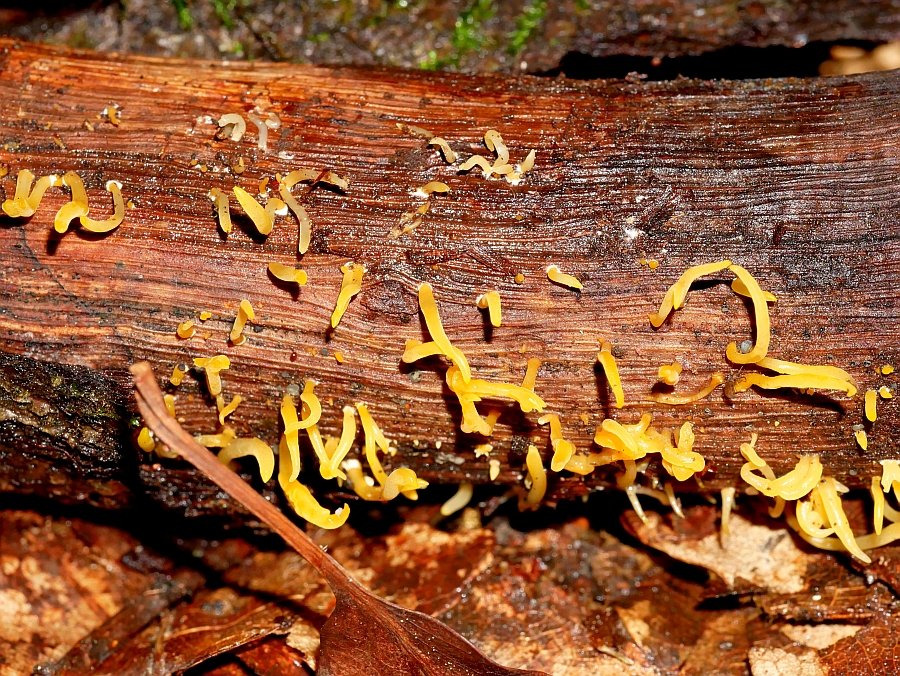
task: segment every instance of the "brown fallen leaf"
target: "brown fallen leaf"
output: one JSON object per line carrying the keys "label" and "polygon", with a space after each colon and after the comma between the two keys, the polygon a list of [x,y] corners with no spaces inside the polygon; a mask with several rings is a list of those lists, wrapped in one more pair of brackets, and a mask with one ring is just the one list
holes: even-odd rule
{"label": "brown fallen leaf", "polygon": [[757,676],[826,676],[826,672],[823,668],[815,651],[810,651],[797,655],[778,648],[755,648],[750,649],[748,657],[752,675]]}
{"label": "brown fallen leaf", "polygon": [[[631,512],[624,512],[623,523],[645,544],[661,551],[678,560],[703,567],[716,573],[729,587],[734,588],[743,583],[759,590],[767,589],[781,593],[794,593],[803,590],[809,558],[805,552],[798,548],[788,530],[755,524],[733,513],[730,520],[730,535],[722,539],[717,531],[696,539],[681,535],[659,514],[652,512],[647,514],[648,523],[644,524]],[[698,507],[687,511],[685,521],[704,517],[715,508]]]}
{"label": "brown fallen leaf", "polygon": [[885,622],[864,628],[853,636],[843,639],[820,653],[820,660],[829,676],[896,676],[900,671],[900,629],[890,617]]}
{"label": "brown fallen leaf", "polygon": [[198,572],[183,568],[170,577],[159,575],[148,589],[128,602],[119,612],[81,640],[57,662],[38,667],[42,676],[75,676],[79,674],[92,674],[100,672],[105,661],[112,656],[117,648],[126,644],[129,638],[142,629],[173,603],[192,593],[203,584],[204,579]]}
{"label": "brown fallen leaf", "polygon": [[504,667],[490,660],[470,643],[437,620],[421,613],[405,609],[378,598],[353,579],[347,572],[283,514],[201,446],[169,415],[151,367],[146,361],[132,365],[138,407],[147,425],[158,439],[197,468],[277,533],[325,577],[335,594],[336,607],[322,629],[317,676],[338,676],[396,674],[499,676],[531,673]]}
{"label": "brown fallen leaf", "polygon": [[153,584],[153,576],[138,572],[122,564],[120,559],[138,543],[130,533],[113,527],[93,524],[74,518],[55,518],[29,511],[7,510],[0,513],[0,675],[31,674],[35,665],[60,658],[83,637],[114,615],[132,598],[140,594]]}

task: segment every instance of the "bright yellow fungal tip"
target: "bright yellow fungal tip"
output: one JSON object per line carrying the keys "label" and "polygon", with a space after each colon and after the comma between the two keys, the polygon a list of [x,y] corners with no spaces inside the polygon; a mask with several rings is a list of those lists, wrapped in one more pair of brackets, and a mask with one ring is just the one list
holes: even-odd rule
{"label": "bright yellow fungal tip", "polygon": [[235,438],[226,445],[218,454],[218,458],[223,464],[227,465],[233,460],[240,457],[252,456],[256,458],[259,466],[261,479],[264,483],[269,481],[274,471],[274,454],[269,445],[257,438]]}
{"label": "bright yellow fungal tip", "polygon": [[459,485],[457,492],[440,507],[440,514],[443,516],[448,516],[464,508],[471,500],[473,492],[473,485],[470,483],[464,483]]}
{"label": "bright yellow fungal tip", "polygon": [[673,309],[678,309],[684,305],[691,284],[702,276],[723,270],[731,265],[731,261],[726,260],[720,262],[694,266],[686,270],[676,282],[668,289],[658,312],[648,317],[652,325],[658,328]]}
{"label": "bright yellow fungal tip", "polygon": [[308,278],[307,273],[303,270],[277,262],[270,262],[268,265],[268,271],[276,278],[282,281],[304,285],[307,283]]}
{"label": "bright yellow fungal tip", "polygon": [[536,378],[541,364],[541,360],[537,358],[531,358],[527,360],[526,373],[522,383],[522,387],[529,390],[534,391],[536,383]]}
{"label": "bright yellow fungal tip", "polygon": [[461,351],[454,347],[444,331],[431,285],[426,282],[419,285],[418,293],[420,310],[433,341],[460,371],[463,381],[467,383],[471,380],[471,371],[467,360]]}
{"label": "bright yellow fungal tip", "polygon": [[549,422],[550,426],[550,435],[551,443],[554,453],[552,458],[550,467],[552,471],[559,472],[563,470],[574,454],[575,450],[574,444],[564,438],[562,434],[560,421],[556,414],[549,414],[542,417],[538,420],[538,424],[543,425]]}
{"label": "bright yellow fungal tip", "polygon": [[878,391],[880,397],[884,399],[889,399],[893,397],[891,391],[887,386],[881,386]]}
{"label": "bright yellow fungal tip", "polygon": [[500,295],[497,291],[487,291],[486,293],[479,296],[476,302],[478,308],[483,309],[488,309],[488,313],[491,324],[495,327],[500,327],[502,318]]}
{"label": "bright yellow fungal tip", "polygon": [[831,476],[822,479],[816,488],[817,495],[811,500],[814,502],[818,501],[829,525],[843,546],[854,556],[865,563],[870,563],[871,559],[863,552],[852,532],[849,522],[843,510],[837,482]]}
{"label": "bright yellow fungal tip", "polygon": [[759,366],[784,375],[795,375],[802,376],[806,375],[821,376],[842,380],[849,385],[844,388],[835,389],[844,389],[849,397],[855,396],[857,389],[856,382],[849,373],[837,367],[812,365],[785,361],[769,357],[766,357],[755,363]]}
{"label": "bright yellow fungal tip", "polygon": [[298,481],[289,478],[298,475],[299,465],[294,465],[283,437],[279,450],[279,466],[278,481],[288,501],[297,514],[314,525],[326,529],[336,529],[343,525],[349,516],[349,507],[346,503],[333,514],[318,503],[312,495],[307,487]]}
{"label": "bright yellow fungal tip", "polygon": [[883,491],[879,485],[879,477],[873,476],[871,480],[870,491],[874,502],[873,517],[873,523],[875,534],[881,535],[883,528],[885,500]]}
{"label": "bright yellow fungal tip", "polygon": [[[757,455],[754,446],[757,437],[754,433],[751,444],[742,444],[741,451],[747,461],[742,467],[741,476],[744,481],[764,495],[781,500],[793,501],[801,499],[814,489],[822,475],[822,467],[818,455],[801,457],[794,469],[779,478],[775,476],[774,471]],[[780,503],[776,502],[777,509],[784,506]],[[761,472],[763,476],[754,474],[755,470]]]}
{"label": "bright yellow fungal tip", "polygon": [[857,430],[854,435],[856,440],[858,444],[863,450],[867,450],[868,445],[868,441],[867,437],[866,432],[862,430]]}
{"label": "bright yellow fungal tip", "polygon": [[236,410],[239,405],[242,402],[242,398],[240,394],[234,396],[231,402],[227,405],[222,407],[218,416],[220,424],[225,425],[225,418]]}
{"label": "bright yellow fungal tip", "polygon": [[525,279],[525,278],[524,274],[520,272],[515,275],[514,279],[515,283],[520,284],[524,283]]}
{"label": "bright yellow fungal tip", "polygon": [[616,408],[622,408],[624,405],[624,394],[616,362],[612,352],[612,347],[608,341],[603,341],[597,359],[603,368],[608,383],[615,396],[616,402]]}
{"label": "bright yellow fungal tip", "polygon": [[341,268],[343,275],[342,282],[335,308],[332,315],[331,322],[332,328],[336,328],[345,312],[349,306],[352,297],[359,293],[361,289],[362,278],[366,268],[360,264],[346,263]]}
{"label": "bright yellow fungal tip", "polygon": [[856,391],[853,385],[844,380],[829,376],[810,373],[794,375],[767,376],[759,373],[746,373],[734,383],[734,391],[738,393],[745,391],[753,385],[764,389],[794,388],[803,389],[842,390],[849,396]]}
{"label": "bright yellow fungal tip", "polygon": [[450,191],[449,185],[439,181],[432,181],[416,189],[415,194],[416,196],[427,197],[436,192],[439,193],[446,193]]}
{"label": "bright yellow fungal tip", "polygon": [[70,188],[72,196],[72,200],[62,206],[55,216],[54,223],[54,228],[58,233],[64,233],[73,219],[88,215],[89,210],[88,199],[82,180],[75,172],[69,171],[62,177],[62,184]]}
{"label": "bright yellow fungal tip", "polygon": [[883,365],[881,368],[881,373],[884,375],[888,375],[893,374],[895,370],[894,366],[890,365]]}
{"label": "bright yellow fungal tip", "polygon": [[194,365],[204,369],[208,389],[211,395],[216,396],[221,394],[221,380],[219,375],[220,371],[230,368],[230,361],[226,355],[217,355],[210,358],[194,358]]}
{"label": "bright yellow fungal tip", "polygon": [[274,223],[273,216],[245,190],[238,186],[234,186],[233,192],[242,208],[249,217],[260,234],[265,236],[271,233]]}
{"label": "bright yellow fungal tip", "polygon": [[184,378],[186,371],[181,368],[180,365],[174,366],[169,381],[173,386],[179,386]]}
{"label": "bright yellow fungal tip", "polygon": [[215,202],[219,224],[223,232],[227,234],[231,232],[233,227],[230,215],[228,195],[219,188],[210,189],[209,197]]}
{"label": "bright yellow fungal tip", "polygon": [[488,443],[480,444],[475,446],[474,450],[475,458],[485,457],[489,455],[493,449],[493,445]]}
{"label": "bright yellow fungal tip", "polygon": [[114,229],[120,225],[124,218],[125,210],[125,204],[121,192],[121,185],[116,181],[108,181],[105,188],[112,194],[114,203],[114,214],[106,220],[100,221],[94,220],[89,218],[85,215],[80,216],[79,220],[82,226],[89,231],[99,233],[105,233]]}
{"label": "bright yellow fungal tip", "polygon": [[197,435],[193,438],[201,445],[208,448],[222,448],[229,444],[236,436],[235,430],[231,427],[225,426],[218,434]]}
{"label": "bright yellow fungal tip", "polygon": [[320,468],[320,472],[324,478],[330,479],[343,474],[340,469],[341,464],[351,449],[356,435],[356,421],[355,408],[348,406],[344,406],[343,411],[343,424],[341,436],[335,448],[333,454],[329,454],[328,462]]}
{"label": "bright yellow fungal tip", "polygon": [[495,481],[500,473],[500,462],[494,458],[489,461],[489,477],[491,481]]}
{"label": "bright yellow fungal tip", "polygon": [[531,509],[537,509],[546,492],[547,484],[546,472],[543,466],[541,457],[537,448],[533,445],[529,445],[526,457],[526,462],[527,470],[526,481],[530,480],[531,486],[526,496],[525,501]]}
{"label": "bright yellow fungal tip", "polygon": [[[746,297],[751,297],[751,293],[744,281],[739,278],[735,278],[731,284],[732,291],[739,295]],[[762,292],[764,297],[767,302],[777,302],[777,297],[772,293],[763,290]]]}
{"label": "bright yellow fungal tip", "polygon": [[175,396],[171,394],[165,394],[163,398],[164,399],[164,403],[169,414],[172,418],[176,418],[175,405]]}
{"label": "bright yellow fungal tip", "polygon": [[868,421],[873,422],[877,419],[877,393],[873,390],[867,390],[865,397],[865,416]]}
{"label": "bright yellow fungal tip", "polygon": [[378,458],[378,449],[386,456],[389,452],[389,443],[371,416],[366,405],[358,402],[356,406],[364,432],[364,452],[371,471],[376,480],[382,487],[386,484],[387,476]]}
{"label": "bright yellow fungal tip", "polygon": [[446,162],[452,164],[456,162],[457,158],[457,154],[452,150],[447,142],[443,138],[437,136],[430,138],[428,145],[435,145],[439,147]]}
{"label": "bright yellow fungal tip", "polygon": [[722,505],[721,514],[721,534],[725,536],[730,535],[729,524],[730,514],[734,506],[735,494],[737,490],[733,487],[726,487],[721,490]]}
{"label": "bright yellow fungal tip", "polygon": [[179,338],[184,339],[188,339],[194,336],[196,332],[193,321],[187,321],[180,324],[179,325],[176,330],[176,334]]}
{"label": "bright yellow fungal tip", "polygon": [[212,317],[212,313],[208,311],[201,311],[199,314],[199,318],[201,321],[205,321],[211,318]]}
{"label": "bright yellow fungal tip", "polygon": [[678,383],[682,369],[682,365],[675,360],[671,365],[665,364],[659,367],[658,376],[660,381],[668,385],[674,386]]}
{"label": "bright yellow fungal tip", "polygon": [[242,335],[247,322],[255,320],[255,313],[249,301],[243,298],[240,302],[237,314],[230,333],[229,340],[236,345],[240,345],[247,339]]}
{"label": "bright yellow fungal tip", "polygon": [[769,317],[766,299],[758,283],[742,266],[732,265],[728,268],[741,280],[749,291],[754,307],[755,320],[757,339],[755,345],[746,353],[741,353],[734,341],[726,347],[726,355],[729,360],[738,364],[744,364],[757,363],[766,356],[771,338]]}
{"label": "bright yellow fungal tip", "polygon": [[582,283],[576,278],[568,274],[562,272],[557,265],[550,265],[547,269],[547,276],[552,282],[578,290],[584,289]]}
{"label": "bright yellow fungal tip", "polygon": [[43,176],[31,187],[34,176],[29,170],[21,170],[18,174],[15,195],[13,200],[6,199],[2,205],[2,210],[11,217],[30,217],[35,213],[47,189],[60,184],[60,179],[55,175]]}
{"label": "bright yellow fungal tip", "polygon": [[648,396],[648,400],[660,403],[672,405],[682,405],[692,403],[700,400],[706,397],[724,382],[725,378],[722,373],[716,372],[711,376],[708,384],[693,394],[687,395],[677,395],[673,393],[652,393]]}
{"label": "bright yellow fungal tip", "polygon": [[142,427],[137,439],[137,443],[141,449],[148,453],[153,451],[156,445],[156,443],[151,434],[150,430],[146,427]]}

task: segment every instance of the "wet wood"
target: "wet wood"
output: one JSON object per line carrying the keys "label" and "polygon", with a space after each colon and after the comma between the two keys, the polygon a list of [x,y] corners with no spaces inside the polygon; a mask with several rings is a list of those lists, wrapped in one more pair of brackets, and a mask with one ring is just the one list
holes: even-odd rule
{"label": "wet wood", "polygon": [[[793,466],[798,452],[819,452],[827,471],[849,485],[867,486],[879,459],[898,456],[896,401],[881,401],[877,423],[863,423],[861,394],[852,400],[784,392],[731,394],[728,385],[695,405],[671,407],[646,402],[660,365],[678,358],[685,367],[679,390],[697,390],[718,369],[732,382],[741,371],[725,361],[725,344],[753,338],[750,305],[729,290],[725,273],[697,287],[686,305],[657,331],[647,321],[671,283],[690,265],[728,258],[748,269],[779,301],[772,308],[772,357],[842,366],[865,388],[896,387],[897,377],[875,371],[883,364],[900,365],[896,324],[900,275],[896,186],[900,166],[894,110],[900,91],[900,76],[889,73],[830,79],[731,82],[579,83],[555,80],[249,64],[240,65],[115,58],[0,42],[0,161],[11,169],[0,185],[11,197],[16,171],[81,173],[97,214],[111,210],[105,181],[117,179],[134,205],[120,228],[104,238],[76,232],[52,236],[52,217],[69,195],[51,188],[34,218],[1,222],[0,349],[12,356],[118,373],[142,358],[151,361],[161,380],[177,364],[223,352],[233,360],[224,376],[226,398],[239,393],[245,400],[230,419],[240,434],[278,441],[278,403],[287,387],[313,377],[324,404],[323,433],[338,434],[341,406],[363,401],[399,450],[389,465],[413,467],[427,481],[487,483],[488,458],[474,458],[474,447],[486,439],[459,432],[459,407],[444,386],[442,362],[400,365],[405,340],[428,338],[417,314],[416,285],[432,283],[449,337],[468,356],[477,377],[520,383],[529,356],[543,360],[536,388],[581,451],[590,450],[594,427],[607,415],[627,423],[650,411],[661,428],[694,421],[698,449],[711,469],[702,478],[708,490],[739,483],[739,444],[758,431],[758,451],[780,473]],[[296,222],[283,217],[267,239],[259,238],[233,205],[236,229],[226,238],[218,228],[207,192],[239,185],[257,194],[260,180],[301,167],[335,170],[352,181],[346,193],[321,187],[296,193],[314,221],[311,251],[298,260]],[[515,163],[536,147],[536,168],[518,186],[456,171],[433,149],[397,130],[397,122],[420,125],[442,136],[463,156],[486,152],[480,137],[491,127],[502,132]],[[504,484],[522,483],[525,445],[534,437],[549,458],[546,428],[506,406],[492,441]],[[216,139],[214,119],[227,112],[247,112],[255,106],[278,114],[283,127],[271,132],[268,152],[258,150],[253,125],[241,144]],[[192,433],[218,429],[214,405],[193,373],[177,390],[177,414]],[[341,280],[340,266],[351,260],[367,266],[362,289],[333,333],[329,323]],[[447,182],[452,192],[434,197],[421,225],[397,240],[387,236],[405,213],[423,203],[410,193],[432,179]],[[601,337],[613,342],[628,405],[617,411],[595,359]],[[589,477],[553,476],[550,495],[573,496],[611,482],[614,472],[599,470]],[[265,267],[272,261],[303,264],[310,282],[296,291],[274,282]],[[258,314],[241,347],[226,342],[240,299],[250,299]],[[505,322],[490,331],[474,300],[489,288],[501,292]],[[549,283],[544,270],[552,262],[584,281],[580,294]],[[132,452],[127,424],[116,448],[132,490],[143,490],[127,460]],[[15,444],[16,416],[0,424],[0,443],[26,454],[38,452]],[[174,331],[186,319],[197,323],[198,336],[181,341]],[[58,465],[79,478],[92,472],[60,455]],[[120,106],[120,125],[96,118],[110,103]],[[852,437],[857,424],[866,424],[870,446],[863,452]],[[6,452],[0,460],[6,490],[17,467]],[[239,177],[229,169],[241,156],[247,168]],[[641,258],[660,261],[656,270],[638,263]],[[122,395],[121,380],[105,378]],[[146,462],[141,476],[159,471]],[[647,473],[661,472],[654,458]]]}

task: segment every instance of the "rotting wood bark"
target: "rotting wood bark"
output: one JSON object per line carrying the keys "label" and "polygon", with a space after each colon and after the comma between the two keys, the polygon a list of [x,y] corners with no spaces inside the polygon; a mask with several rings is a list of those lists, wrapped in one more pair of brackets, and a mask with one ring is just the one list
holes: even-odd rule
{"label": "rotting wood bark", "polygon": [[[594,426],[607,414],[629,423],[648,411],[663,428],[694,420],[698,449],[711,467],[702,479],[709,490],[738,483],[740,443],[759,431],[758,451],[780,473],[794,465],[797,452],[818,451],[828,472],[850,486],[867,486],[879,459],[898,456],[896,401],[883,401],[865,453],[855,443],[852,426],[863,423],[861,394],[855,400],[755,391],[729,396],[727,386],[694,406],[669,407],[643,402],[661,364],[678,357],[686,368],[678,389],[695,390],[719,369],[733,382],[740,370],[725,362],[724,345],[753,337],[749,306],[715,275],[658,331],[645,319],[688,265],[728,258],[745,267],[780,299],[772,308],[772,356],[845,367],[866,388],[895,385],[897,376],[877,375],[876,366],[900,363],[897,221],[898,125],[892,111],[900,94],[900,77],[890,72],[845,78],[751,82],[593,83],[270,65],[231,65],[109,57],[6,43],[0,47],[0,158],[11,170],[0,186],[11,196],[15,172],[81,172],[97,212],[110,209],[104,182],[116,178],[133,204],[122,227],[102,239],[79,232],[50,236],[53,214],[69,197],[52,188],[35,216],[26,221],[3,220],[0,347],[9,354],[115,372],[145,358],[162,374],[194,357],[228,353],[233,366],[223,374],[227,399],[239,392],[245,400],[230,421],[243,434],[278,440],[277,404],[287,385],[314,378],[325,407],[321,428],[336,435],[342,406],[363,400],[400,451],[389,463],[411,467],[429,482],[488,481],[488,458],[474,459],[473,447],[485,439],[458,432],[459,410],[444,385],[442,363],[399,365],[405,339],[425,339],[414,292],[419,281],[432,282],[449,338],[467,354],[478,377],[518,383],[531,356],[543,359],[536,390],[562,419],[564,433],[583,451],[590,449]],[[220,234],[207,194],[212,187],[253,189],[262,178],[301,167],[332,169],[352,180],[346,194],[321,188],[298,194],[314,221],[312,246],[301,262],[311,281],[296,293],[273,282],[266,272],[267,261],[296,262],[296,222],[281,218],[268,240],[253,237],[233,204],[237,227],[227,239]],[[422,141],[400,133],[397,121],[422,126],[446,138],[461,155],[486,152],[479,139],[489,127],[501,131],[516,162],[536,147],[537,166],[519,186],[458,172]],[[506,408],[491,441],[502,468],[499,482],[521,483],[526,440],[535,436],[549,459],[546,428]],[[251,130],[240,144],[215,139],[214,117],[256,106],[279,114],[282,124],[262,153]],[[187,429],[198,433],[216,430],[215,407],[191,375],[179,389],[176,408]],[[341,279],[339,267],[350,259],[367,265],[362,291],[332,334],[327,329]],[[413,234],[387,238],[403,213],[422,203],[409,193],[432,179],[449,183]],[[599,338],[613,341],[628,407],[616,411],[595,360]],[[565,474],[551,478],[551,496],[577,496],[613,477],[600,469],[585,480]],[[225,344],[240,298],[250,299],[258,313],[244,346]],[[503,298],[504,325],[488,333],[474,298],[493,287]],[[580,277],[586,288],[579,294],[548,283],[544,270],[551,262]],[[176,339],[177,324],[191,318],[209,338]],[[95,116],[113,102],[121,108],[118,128]],[[240,156],[248,167],[239,177],[227,170]],[[656,271],[638,264],[639,257],[661,261]],[[18,471],[5,454],[1,476]],[[214,313],[206,323],[196,320],[201,309]],[[145,463],[142,482],[157,469]]]}

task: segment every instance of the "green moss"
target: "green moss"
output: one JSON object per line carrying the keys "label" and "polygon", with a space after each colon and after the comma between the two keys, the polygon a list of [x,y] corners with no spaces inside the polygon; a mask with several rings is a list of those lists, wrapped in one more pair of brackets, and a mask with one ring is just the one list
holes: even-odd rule
{"label": "green moss", "polygon": [[172,0],[173,5],[180,25],[183,30],[190,30],[193,26],[193,19],[189,9],[185,0]]}
{"label": "green moss", "polygon": [[546,0],[531,0],[524,8],[522,12],[516,20],[516,30],[509,34],[509,40],[508,53],[513,56],[517,55],[523,48],[531,36],[536,27],[542,22],[546,14],[547,6]]}
{"label": "green moss", "polygon": [[435,70],[450,66],[458,66],[463,56],[468,53],[482,49],[487,41],[483,28],[483,24],[495,16],[496,10],[492,0],[474,0],[456,19],[453,32],[450,37],[450,41],[453,51],[450,55],[442,57],[434,50],[430,50],[427,57],[420,62],[420,68],[424,70]]}
{"label": "green moss", "polygon": [[214,11],[217,17],[224,26],[229,30],[234,27],[233,13],[237,4],[237,0],[212,0]]}

